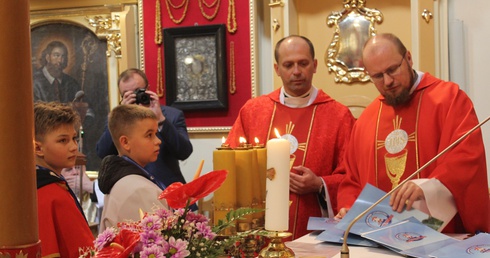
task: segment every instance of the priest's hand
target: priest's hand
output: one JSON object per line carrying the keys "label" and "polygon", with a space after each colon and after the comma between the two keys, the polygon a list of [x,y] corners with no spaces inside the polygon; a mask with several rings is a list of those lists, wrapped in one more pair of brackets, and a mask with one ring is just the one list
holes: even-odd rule
{"label": "priest's hand", "polygon": [[290,173],[290,191],[297,194],[305,194],[313,192],[318,193],[322,186],[324,181],[319,177],[312,171],[310,169],[303,166],[297,166],[292,168],[294,171]]}
{"label": "priest's hand", "polygon": [[341,219],[346,215],[349,210],[348,208],[341,208],[338,213],[334,218],[337,219]]}
{"label": "priest's hand", "polygon": [[424,192],[418,185],[410,181],[408,182],[391,194],[389,203],[392,207],[393,211],[402,212],[405,206],[407,210],[411,210],[413,203],[418,200],[425,200]]}

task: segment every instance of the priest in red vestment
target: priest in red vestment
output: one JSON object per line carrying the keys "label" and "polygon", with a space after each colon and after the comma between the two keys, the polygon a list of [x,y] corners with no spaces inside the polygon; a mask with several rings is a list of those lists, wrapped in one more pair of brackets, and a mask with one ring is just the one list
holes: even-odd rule
{"label": "priest in red vestment", "polygon": [[279,41],[276,46],[275,55],[276,63],[274,67],[277,74],[283,80],[283,87],[265,95],[249,100],[242,108],[228,136],[227,141],[231,147],[236,147],[239,143],[239,137],[244,137],[248,143],[253,143],[256,136],[262,143],[275,137],[274,129],[278,130],[282,136],[290,141],[291,147],[291,154],[294,159],[290,180],[290,194],[289,231],[293,234],[293,238],[297,238],[307,233],[307,223],[310,216],[320,217],[323,215],[333,217],[336,213],[336,200],[338,186],[345,173],[341,166],[345,146],[349,139],[351,130],[355,120],[348,108],[337,102],[325,93],[312,86],[312,78],[317,66],[312,43],[306,38],[299,36],[289,36]]}
{"label": "priest in red vestment", "polygon": [[[339,218],[343,217],[356,199],[367,182],[388,192],[464,134],[479,123],[472,103],[468,96],[454,83],[441,80],[427,73],[412,70],[413,61],[410,53],[396,36],[389,34],[380,34],[369,39],[363,50],[363,61],[366,69],[381,95],[368,106],[355,124],[345,158],[346,176],[340,186],[338,194]],[[414,207],[448,223],[442,232],[471,233],[490,230],[489,203],[486,162],[481,130],[478,129],[422,171],[417,178],[409,181],[389,197],[393,210],[400,211]]]}

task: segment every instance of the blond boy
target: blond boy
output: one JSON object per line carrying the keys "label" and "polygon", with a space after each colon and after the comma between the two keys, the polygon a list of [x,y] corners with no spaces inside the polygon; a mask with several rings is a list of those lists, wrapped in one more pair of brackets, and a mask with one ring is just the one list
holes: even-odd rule
{"label": "blond boy", "polygon": [[158,123],[156,116],[150,109],[137,105],[120,105],[113,109],[109,115],[108,126],[114,143],[118,151],[118,155],[111,155],[104,158],[99,173],[99,188],[105,194],[103,211],[99,231],[101,232],[108,227],[115,227],[117,223],[129,220],[136,221],[140,219],[139,208],[146,212],[151,211],[154,207],[168,208],[166,200],[158,200],[159,195],[165,187],[160,183],[144,168],[147,164],[156,160],[159,152],[161,140],[157,137]]}
{"label": "blond boy", "polygon": [[43,257],[79,257],[79,248],[87,248],[93,246],[94,238],[75,195],[61,175],[62,168],[74,166],[78,151],[77,136],[77,128],[80,121],[77,113],[68,105],[53,102],[49,103],[38,102],[34,104],[35,128],[35,149],[38,207],[39,235]]}

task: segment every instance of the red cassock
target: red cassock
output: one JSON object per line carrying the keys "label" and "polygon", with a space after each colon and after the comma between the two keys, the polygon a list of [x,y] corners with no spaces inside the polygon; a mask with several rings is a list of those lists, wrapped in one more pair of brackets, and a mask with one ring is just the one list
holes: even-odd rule
{"label": "red cassock", "polygon": [[[302,108],[290,108],[281,104],[279,100],[280,88],[271,93],[249,100],[242,108],[228,136],[227,141],[231,147],[236,147],[239,143],[239,137],[244,137],[250,143],[254,142],[256,136],[262,143],[272,138],[276,138],[274,131],[275,127],[281,135],[286,135],[293,147],[294,166],[302,165],[310,169],[317,175],[322,177],[327,186],[331,204],[336,214],[336,199],[338,186],[344,175],[344,170],[341,166],[344,152],[344,147],[348,141],[351,129],[355,120],[349,110],[319,89],[316,100],[309,106]],[[318,199],[318,193],[312,193],[300,195],[290,193],[290,201],[292,201],[289,214],[289,231],[293,233],[293,238],[297,238],[309,233],[306,229],[308,220],[310,216],[320,217],[322,214]]]}
{"label": "red cassock", "polygon": [[77,207],[73,198],[67,190],[67,185],[63,182],[49,184],[37,189],[38,205],[39,237],[41,241],[41,251],[43,257],[79,257],[79,248],[83,248],[87,249],[93,246],[94,237],[85,219]]}
{"label": "red cassock", "polygon": [[[394,108],[383,103],[383,96],[379,97],[368,106],[355,124],[345,159],[346,176],[340,187],[338,194],[338,207],[350,207],[353,203],[367,182],[387,192],[464,134],[479,123],[471,101],[465,93],[454,83],[443,81],[425,73],[419,85],[413,93],[409,105]],[[481,130],[478,129],[460,143],[421,172],[418,178],[436,178],[453,194],[458,212],[443,232],[461,232],[490,231],[489,203],[486,162]]]}

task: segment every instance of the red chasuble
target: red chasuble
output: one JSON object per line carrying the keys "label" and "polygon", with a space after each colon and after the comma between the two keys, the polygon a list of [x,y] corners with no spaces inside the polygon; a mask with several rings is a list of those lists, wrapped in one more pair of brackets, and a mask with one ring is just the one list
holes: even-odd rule
{"label": "red chasuble", "polygon": [[[309,107],[301,108],[290,108],[283,105],[279,102],[280,89],[271,93],[248,101],[242,108],[228,136],[227,141],[231,147],[236,147],[239,143],[239,137],[245,137],[248,142],[253,142],[256,136],[261,143],[266,143],[268,139],[276,137],[273,129],[277,128],[280,134],[290,140],[292,153],[295,157],[294,166],[302,165],[310,169],[317,175],[322,177],[327,186],[331,204],[336,214],[336,199],[338,186],[344,175],[344,170],[341,165],[344,151],[344,146],[348,141],[354,119],[348,108],[335,101],[322,91],[318,90],[318,95],[314,102]],[[309,233],[306,229],[309,216],[321,217],[321,210],[318,201],[318,193],[310,193],[302,195],[290,194],[291,202],[289,220],[289,231],[293,233],[293,238],[297,238]]]}
{"label": "red chasuble", "polygon": [[[374,185],[385,191],[391,190],[393,186],[392,180],[399,182],[415,171],[468,131],[479,123],[471,101],[465,93],[454,83],[443,81],[425,73],[408,106],[394,108],[383,103],[384,99],[380,96],[368,106],[354,126],[345,159],[346,169],[345,179],[341,184],[338,195],[339,208],[351,206],[366,183]],[[490,230],[490,207],[488,195],[487,170],[481,131],[477,129],[468,137],[421,172],[419,178],[436,178],[453,194],[458,212],[456,216],[443,231],[460,233]]]}

